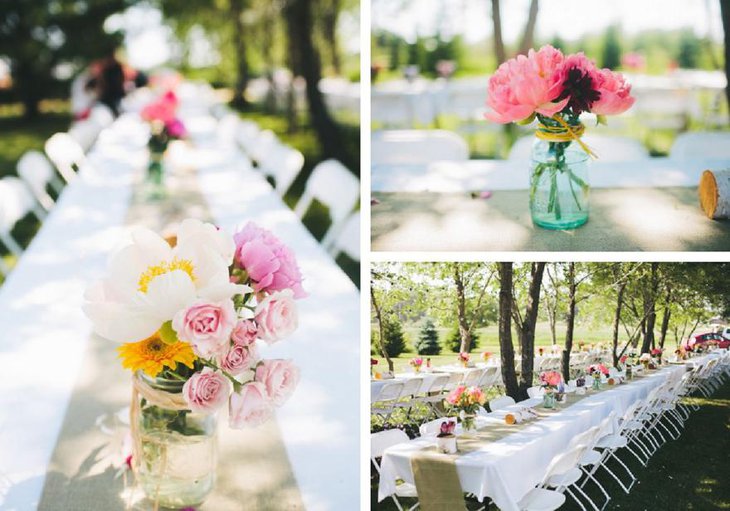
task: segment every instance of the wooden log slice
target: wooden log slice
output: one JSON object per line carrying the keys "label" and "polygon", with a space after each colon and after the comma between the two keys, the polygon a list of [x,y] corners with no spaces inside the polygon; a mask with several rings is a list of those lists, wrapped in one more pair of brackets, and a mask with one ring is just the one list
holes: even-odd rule
{"label": "wooden log slice", "polygon": [[709,170],[705,170],[701,177],[698,190],[700,203],[703,210],[708,217],[712,219],[726,219],[730,218],[730,170],[713,171]]}

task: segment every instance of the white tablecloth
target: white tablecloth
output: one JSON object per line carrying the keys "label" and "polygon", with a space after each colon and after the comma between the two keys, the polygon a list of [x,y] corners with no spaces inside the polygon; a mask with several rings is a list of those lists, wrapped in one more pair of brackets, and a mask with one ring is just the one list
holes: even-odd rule
{"label": "white tablecloth", "polygon": [[[398,166],[380,165],[372,167],[371,187],[374,192],[461,192],[488,190],[514,190],[527,189],[529,185],[529,163],[524,161],[496,160],[472,160],[464,162],[434,162],[429,165]],[[599,160],[592,162],[589,173],[590,185],[595,188],[677,187],[690,187],[698,185],[701,173],[707,169],[722,169],[730,167],[730,160],[679,160],[668,158],[651,158],[643,161],[629,162],[603,162]]]}
{"label": "white tablecloth", "polygon": [[[668,376],[687,370],[684,366],[670,366],[645,378],[598,393],[583,400],[548,418],[538,421],[519,431],[493,443],[486,444],[478,450],[464,454],[456,460],[456,467],[463,491],[474,494],[481,500],[485,497],[492,499],[499,508],[505,511],[518,511],[517,502],[541,481],[550,462],[555,455],[565,451],[572,439],[580,433],[598,424],[613,411],[621,415],[636,400],[645,398],[651,390],[665,381]],[[394,492],[397,478],[414,484],[410,461],[413,454],[423,448],[435,444],[435,439],[418,438],[406,443],[394,446],[386,451],[382,460],[378,499],[382,500]]]}

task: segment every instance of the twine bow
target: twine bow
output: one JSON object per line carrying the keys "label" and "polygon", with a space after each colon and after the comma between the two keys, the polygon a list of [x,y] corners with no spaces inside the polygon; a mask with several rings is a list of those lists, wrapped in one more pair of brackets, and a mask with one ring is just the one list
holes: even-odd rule
{"label": "twine bow", "polygon": [[539,121],[536,137],[549,142],[567,142],[576,141],[585,152],[593,159],[597,159],[597,155],[593,151],[581,138],[585,131],[585,126],[581,123],[574,125],[569,125],[560,115],[556,115],[551,118],[560,124],[560,126],[549,126]]}

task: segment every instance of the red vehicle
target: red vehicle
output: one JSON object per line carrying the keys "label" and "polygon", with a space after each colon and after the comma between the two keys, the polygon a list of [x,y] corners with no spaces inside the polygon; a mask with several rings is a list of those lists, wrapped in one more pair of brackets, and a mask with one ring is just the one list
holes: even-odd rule
{"label": "red vehicle", "polygon": [[690,348],[694,349],[695,345],[702,344],[712,341],[713,342],[717,342],[720,348],[726,348],[730,347],[730,341],[718,333],[706,332],[708,333],[695,334],[683,342],[682,346],[686,349]]}

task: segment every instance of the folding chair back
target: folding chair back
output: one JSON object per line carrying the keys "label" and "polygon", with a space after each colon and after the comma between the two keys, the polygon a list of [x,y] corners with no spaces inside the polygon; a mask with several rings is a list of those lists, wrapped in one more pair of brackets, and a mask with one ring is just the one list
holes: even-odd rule
{"label": "folding chair back", "polygon": [[45,151],[50,160],[52,161],[66,182],[71,182],[85,159],[83,150],[79,144],[67,133],[56,133],[47,140],[45,144]]}
{"label": "folding chair back", "polygon": [[53,200],[46,190],[49,183],[56,193],[60,193],[62,186],[58,180],[52,165],[41,152],[34,150],[30,150],[23,155],[18,162],[16,167],[18,175],[24,180],[40,204],[48,211],[54,204]]}
{"label": "folding chair back", "polygon": [[515,400],[509,396],[500,396],[489,401],[489,407],[492,412],[506,407],[515,404]]}

